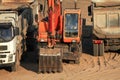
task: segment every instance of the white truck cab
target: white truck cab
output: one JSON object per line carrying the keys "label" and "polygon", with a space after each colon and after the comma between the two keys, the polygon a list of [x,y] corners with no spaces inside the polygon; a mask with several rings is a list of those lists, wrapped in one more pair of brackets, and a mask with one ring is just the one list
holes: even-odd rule
{"label": "white truck cab", "polygon": [[7,66],[11,67],[11,70],[14,71],[16,70],[16,62],[17,58],[16,60],[17,48],[17,38],[18,40],[17,36],[19,35],[19,27],[18,29],[16,22],[17,24],[18,18],[18,13],[15,11],[0,11],[0,66]]}

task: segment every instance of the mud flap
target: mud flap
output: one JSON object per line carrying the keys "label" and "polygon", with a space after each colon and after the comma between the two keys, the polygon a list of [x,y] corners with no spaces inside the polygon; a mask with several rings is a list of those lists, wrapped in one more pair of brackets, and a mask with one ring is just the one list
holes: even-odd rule
{"label": "mud flap", "polygon": [[104,43],[100,43],[102,44],[93,44],[93,55],[96,56],[103,56],[104,52]]}
{"label": "mud flap", "polygon": [[100,53],[99,56],[103,56],[104,54],[104,43],[103,43],[99,45],[100,50],[99,53]]}
{"label": "mud flap", "polygon": [[47,72],[51,73],[52,72],[62,72],[62,57],[61,50],[59,49],[54,48],[56,49],[46,49],[42,48],[44,49],[40,49],[39,58],[39,66],[38,73],[44,72],[43,73]]}
{"label": "mud flap", "polygon": [[93,44],[93,54],[94,56],[98,56],[98,44]]}

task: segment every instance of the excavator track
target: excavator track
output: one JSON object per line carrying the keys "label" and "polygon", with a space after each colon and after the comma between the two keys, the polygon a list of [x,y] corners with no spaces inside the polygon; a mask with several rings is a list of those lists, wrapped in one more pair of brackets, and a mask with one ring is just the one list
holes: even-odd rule
{"label": "excavator track", "polygon": [[52,49],[46,48],[40,48],[39,55],[39,66],[38,73],[42,73],[40,72],[44,73],[49,72],[47,73],[56,72],[62,72],[63,69],[62,64],[62,54],[61,49],[57,48]]}

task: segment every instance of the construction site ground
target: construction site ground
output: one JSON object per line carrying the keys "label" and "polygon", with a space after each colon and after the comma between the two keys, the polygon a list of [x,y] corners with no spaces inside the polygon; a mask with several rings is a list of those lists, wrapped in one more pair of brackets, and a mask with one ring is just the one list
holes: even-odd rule
{"label": "construction site ground", "polygon": [[21,63],[21,66],[18,66],[17,71],[15,72],[9,72],[9,68],[1,68],[0,71],[0,80],[120,80],[120,75],[119,77],[120,71],[120,55],[117,53],[105,53],[104,57],[94,57],[90,55],[83,53],[81,58],[80,59],[80,64],[73,64],[63,63],[63,72],[59,73],[43,73],[37,74],[38,66],[35,62],[30,62],[32,61],[28,62],[29,61]]}
{"label": "construction site ground", "polygon": [[[0,68],[0,80],[120,80],[120,55],[119,51],[117,52],[105,52],[104,56],[98,57],[96,57],[92,56],[92,37],[91,39],[92,32],[92,28],[91,24],[92,24],[90,20],[91,16],[88,16],[88,12],[87,9],[90,4],[90,0],[76,0],[78,1],[77,5],[80,6],[80,7],[82,11],[82,18],[86,19],[85,24],[85,26],[83,26],[83,36],[82,40],[83,50],[82,56],[80,58],[80,64],[71,64],[64,62],[63,65],[63,72],[59,73],[42,73],[38,74],[38,67],[37,62],[34,58],[34,54],[37,53],[33,51],[25,53],[30,54],[25,57],[25,61],[22,61],[20,64],[20,66],[17,66],[17,71],[15,72],[11,72],[10,73],[9,68],[6,67]],[[68,2],[72,1],[74,0],[65,0]],[[66,4],[69,5],[71,4]]]}

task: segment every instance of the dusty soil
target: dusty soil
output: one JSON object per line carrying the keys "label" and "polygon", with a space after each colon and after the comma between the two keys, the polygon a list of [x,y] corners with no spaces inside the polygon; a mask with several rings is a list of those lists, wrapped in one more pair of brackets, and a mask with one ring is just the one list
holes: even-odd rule
{"label": "dusty soil", "polygon": [[36,63],[28,63],[30,62],[25,63],[21,63],[21,66],[18,66],[18,68],[16,72],[9,72],[7,69],[3,68],[0,69],[0,80],[120,80],[120,75],[119,77],[120,71],[120,55],[117,53],[104,53],[106,54],[102,57],[94,57],[87,54],[85,54],[83,53],[82,57],[80,59],[80,64],[73,64],[63,63],[63,72],[61,73],[45,73],[37,74],[37,67]]}

